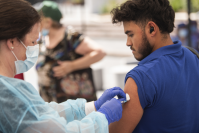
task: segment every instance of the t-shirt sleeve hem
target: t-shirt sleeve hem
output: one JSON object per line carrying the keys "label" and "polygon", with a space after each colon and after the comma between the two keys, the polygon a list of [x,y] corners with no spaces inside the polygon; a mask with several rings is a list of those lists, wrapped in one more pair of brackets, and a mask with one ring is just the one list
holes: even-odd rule
{"label": "t-shirt sleeve hem", "polygon": [[138,72],[131,72],[133,73],[129,73],[126,75],[125,82],[125,84],[128,78],[132,78],[136,83],[138,90],[138,94],[140,102],[141,105],[143,109],[147,106],[147,101],[145,95],[145,93],[143,89],[141,83],[140,85],[139,80],[140,79],[136,78],[140,76],[136,73]]}

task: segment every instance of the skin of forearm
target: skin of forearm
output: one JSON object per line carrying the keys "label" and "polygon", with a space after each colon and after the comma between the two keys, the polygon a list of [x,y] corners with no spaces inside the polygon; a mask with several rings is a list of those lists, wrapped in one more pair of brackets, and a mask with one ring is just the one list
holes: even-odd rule
{"label": "skin of forearm", "polygon": [[92,64],[102,59],[106,54],[101,50],[96,50],[94,51],[93,51],[87,54],[80,58],[75,60],[72,62],[72,66],[74,71],[77,70],[83,69],[88,67]]}

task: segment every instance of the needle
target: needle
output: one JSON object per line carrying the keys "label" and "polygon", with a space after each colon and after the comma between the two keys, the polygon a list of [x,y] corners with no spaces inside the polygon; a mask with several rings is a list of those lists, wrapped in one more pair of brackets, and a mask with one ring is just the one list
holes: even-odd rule
{"label": "needle", "polygon": [[121,103],[125,103],[130,100],[130,96],[126,93],[126,100],[122,101],[121,102]]}

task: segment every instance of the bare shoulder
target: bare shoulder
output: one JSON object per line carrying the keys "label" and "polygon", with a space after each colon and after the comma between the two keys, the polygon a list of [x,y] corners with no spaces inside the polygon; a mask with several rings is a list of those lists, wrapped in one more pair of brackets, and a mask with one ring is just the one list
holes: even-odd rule
{"label": "bare shoulder", "polygon": [[135,82],[132,78],[128,78],[125,85],[124,90],[124,92],[129,94],[130,98],[130,101],[124,104],[123,107],[122,118],[117,122],[115,122],[109,125],[109,132],[112,133],[131,133],[135,128],[141,119],[143,114],[143,109],[140,103],[139,97],[138,94],[137,86]]}

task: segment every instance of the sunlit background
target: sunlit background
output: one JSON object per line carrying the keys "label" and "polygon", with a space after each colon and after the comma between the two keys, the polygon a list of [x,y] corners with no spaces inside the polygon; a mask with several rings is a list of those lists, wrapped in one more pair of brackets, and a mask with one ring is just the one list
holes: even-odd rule
{"label": "sunlit background", "polygon": [[[94,80],[97,91],[97,98],[101,95],[103,91],[107,89],[115,86],[124,87],[124,80],[126,73],[135,67],[138,63],[135,59],[130,50],[126,45],[126,36],[124,33],[122,25],[112,25],[111,20],[110,11],[115,7],[126,1],[127,0],[63,0],[53,0],[57,2],[63,15],[62,21],[60,22],[66,26],[72,26],[78,31],[84,34],[89,37],[95,41],[106,51],[107,55],[99,62],[92,65]],[[187,29],[187,36],[181,40],[186,42],[183,44],[195,48],[198,52],[199,48],[199,0],[169,0],[172,6],[176,13],[175,18],[175,24],[176,28],[174,30],[171,34],[173,40],[179,37],[179,32],[178,28]],[[24,73],[25,80],[33,84],[38,91],[37,78],[37,74],[34,67],[28,72]],[[42,1],[43,0],[27,0],[37,9]],[[188,24],[192,25],[189,27]],[[190,32],[188,31],[190,27]],[[193,28],[196,26],[196,29]],[[195,29],[195,33],[193,32]]]}

